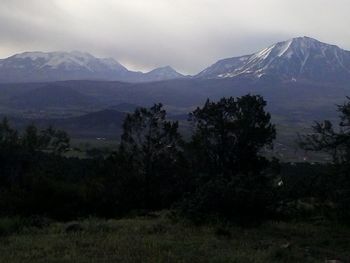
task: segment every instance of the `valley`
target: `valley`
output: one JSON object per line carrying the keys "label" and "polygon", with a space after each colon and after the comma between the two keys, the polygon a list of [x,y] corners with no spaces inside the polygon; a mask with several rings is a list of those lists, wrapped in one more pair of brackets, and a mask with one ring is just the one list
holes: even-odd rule
{"label": "valley", "polygon": [[[84,139],[94,144],[99,139],[107,140],[117,144],[120,137],[122,124],[126,114],[132,112],[138,107],[147,107],[160,102],[164,105],[170,119],[179,120],[182,133],[186,136],[190,125],[187,120],[189,113],[209,99],[214,101],[224,97],[234,97],[250,94],[262,95],[267,101],[267,109],[272,115],[272,119],[279,131],[275,146],[275,153],[284,160],[301,161],[306,159],[326,161],[327,157],[313,157],[299,151],[296,141],[298,134],[310,130],[310,126],[316,121],[328,119],[333,121],[338,117],[335,109],[336,105],[343,104],[350,93],[350,52],[343,50],[336,46],[323,43],[309,37],[299,37],[275,44],[254,54],[221,60],[194,76],[185,76],[178,73],[169,66],[153,70],[147,74],[131,72],[113,59],[99,59],[89,54],[80,52],[62,53],[25,52],[0,61],[0,115],[9,117],[12,123],[20,130],[32,122],[42,128],[50,125],[67,131],[73,139]],[[47,79],[39,79],[38,75],[44,75]],[[16,79],[9,79],[13,75],[17,75]]]}

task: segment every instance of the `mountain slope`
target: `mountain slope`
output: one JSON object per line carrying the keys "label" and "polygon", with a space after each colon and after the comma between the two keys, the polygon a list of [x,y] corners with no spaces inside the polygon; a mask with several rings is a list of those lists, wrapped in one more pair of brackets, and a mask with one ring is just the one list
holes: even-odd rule
{"label": "mountain slope", "polygon": [[350,80],[350,52],[333,45],[326,44],[314,39],[307,37],[299,37],[275,44],[254,54],[240,57],[221,60],[203,71],[196,76],[198,78],[221,78],[248,77],[259,78],[272,76],[280,79],[293,81],[304,80],[322,82],[342,82],[344,83]]}
{"label": "mountain slope", "polygon": [[178,79],[185,78],[185,76],[181,74],[176,71],[171,67],[169,66],[165,66],[167,67],[163,67],[155,69],[149,72],[144,75],[144,80],[155,81],[169,80],[174,79]]}
{"label": "mountain slope", "polygon": [[76,51],[71,52],[27,52],[15,55],[5,59],[0,60],[0,82],[6,82],[10,83],[15,82],[40,82],[70,80],[115,80],[131,82],[156,81],[185,77],[171,68],[167,67],[153,70],[152,72],[146,73],[130,71],[112,58],[97,58],[87,53]]}
{"label": "mountain slope", "polygon": [[68,108],[90,108],[95,106],[99,104],[98,99],[82,93],[72,88],[62,85],[53,84],[55,85],[49,85],[37,88],[38,89],[31,90],[10,98],[7,104],[11,107],[23,110],[45,110],[55,108],[59,108],[63,109]]}
{"label": "mountain slope", "polygon": [[[29,125],[33,124],[37,126],[42,129],[52,126],[57,129],[65,130],[68,134],[74,138],[86,138],[107,137],[111,139],[117,139],[120,135],[123,122],[126,116],[126,113],[121,112],[114,110],[100,110],[102,111],[93,112],[80,116],[76,117],[62,118],[36,118],[10,117],[10,123],[18,129],[22,131]],[[0,117],[4,117],[2,114]]]}
{"label": "mountain slope", "polygon": [[[277,43],[254,54],[224,59],[207,68],[194,77],[202,79],[216,79],[242,77],[247,77],[255,79],[270,78],[286,81],[303,81],[337,83],[346,83],[350,81],[350,52],[342,49],[334,45],[330,45],[308,37],[300,37]],[[112,58],[97,58],[87,53],[75,51],[73,52],[27,52],[19,54],[0,60],[0,82],[4,83],[23,82],[49,82],[67,80],[92,80],[138,82],[150,82],[189,78],[177,72],[169,66],[155,69],[147,73],[130,71]]]}
{"label": "mountain slope", "polygon": [[0,82],[28,82],[49,81],[64,80],[87,79],[105,79],[122,78],[128,76],[129,71],[115,60],[111,59],[100,59],[86,53],[78,52],[54,52],[50,53],[38,52],[25,52],[27,53],[18,54],[0,61]]}

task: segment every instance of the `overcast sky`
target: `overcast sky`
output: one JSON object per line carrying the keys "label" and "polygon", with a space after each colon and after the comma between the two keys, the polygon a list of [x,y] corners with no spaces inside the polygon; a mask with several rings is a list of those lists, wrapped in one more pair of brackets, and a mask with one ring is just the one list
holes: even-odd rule
{"label": "overcast sky", "polygon": [[99,57],[113,57],[130,69],[146,71],[159,66],[170,65],[182,73],[196,73],[219,59],[252,53],[276,42],[299,36],[309,36],[350,50],[350,0],[0,0],[0,58],[24,51],[64,51],[79,50],[89,52]]}

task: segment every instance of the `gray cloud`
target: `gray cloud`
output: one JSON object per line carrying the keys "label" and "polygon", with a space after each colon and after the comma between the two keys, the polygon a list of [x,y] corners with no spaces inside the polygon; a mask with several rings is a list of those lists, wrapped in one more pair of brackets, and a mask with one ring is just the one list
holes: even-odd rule
{"label": "gray cloud", "polygon": [[80,50],[90,52],[98,56],[111,56],[132,69],[148,70],[157,66],[170,65],[183,73],[195,73],[221,58],[251,53],[275,42],[292,37],[305,35],[317,38],[322,41],[336,44],[350,50],[350,32],[347,27],[350,23],[350,17],[347,13],[350,8],[350,2],[346,0],[202,0],[33,0],[0,0],[0,57],[5,57],[22,51],[41,50],[45,51],[62,50]]}

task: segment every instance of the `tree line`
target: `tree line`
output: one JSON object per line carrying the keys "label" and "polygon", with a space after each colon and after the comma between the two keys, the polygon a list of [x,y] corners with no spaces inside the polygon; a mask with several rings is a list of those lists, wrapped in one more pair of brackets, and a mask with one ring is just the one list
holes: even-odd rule
{"label": "tree line", "polygon": [[185,141],[179,131],[179,122],[168,120],[162,104],[156,104],[149,108],[139,108],[125,118],[119,147],[108,156],[83,159],[66,157],[64,153],[69,150],[69,137],[65,132],[49,128],[41,131],[31,124],[22,134],[11,128],[6,118],[0,124],[0,214],[4,216],[16,215],[25,216],[44,216],[62,220],[87,216],[113,217],[171,208],[177,214],[198,222],[218,219],[241,223],[254,223],[274,218],[289,219],[304,216],[322,215],[337,219],[349,218],[350,184],[349,170],[350,156],[350,102],[338,107],[342,117],[337,129],[328,121],[313,126],[313,133],[301,136],[299,142],[303,149],[311,151],[326,151],[332,154],[333,162],[329,164],[285,164],[274,158],[266,158],[266,149],[273,149],[273,142],[276,137],[276,127],[271,122],[271,116],[266,110],[266,101],[259,95],[246,95],[238,98],[223,98],[216,102],[208,100],[189,115],[191,138]]}

